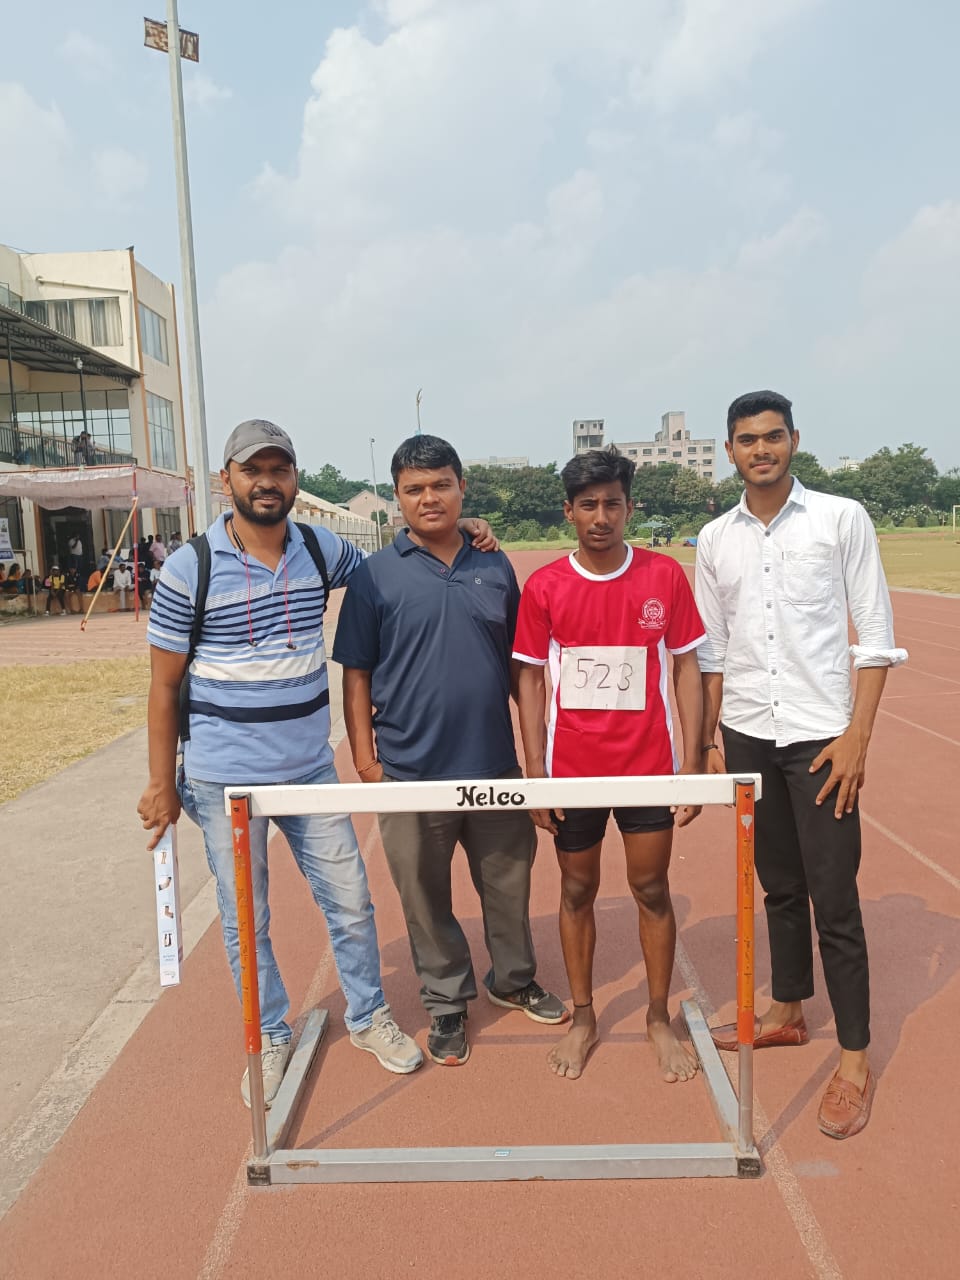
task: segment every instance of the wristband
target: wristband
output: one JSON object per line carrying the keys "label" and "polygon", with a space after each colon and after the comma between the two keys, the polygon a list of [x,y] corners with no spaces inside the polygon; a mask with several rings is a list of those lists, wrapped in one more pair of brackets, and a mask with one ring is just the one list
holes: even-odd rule
{"label": "wristband", "polygon": [[372,768],[380,763],[378,759],[375,758],[362,768],[357,768],[358,775],[361,776]]}
{"label": "wristband", "polygon": [[703,754],[711,750],[719,750],[718,745],[714,743],[703,745],[702,750],[701,748]]}

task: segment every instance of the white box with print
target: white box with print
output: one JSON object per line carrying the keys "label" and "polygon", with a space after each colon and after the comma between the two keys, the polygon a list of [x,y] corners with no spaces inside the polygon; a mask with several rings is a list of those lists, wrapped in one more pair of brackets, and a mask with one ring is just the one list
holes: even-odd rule
{"label": "white box with print", "polygon": [[169,824],[154,849],[154,876],[157,910],[157,921],[159,952],[160,986],[165,987],[179,984],[183,953],[176,834],[175,824]]}

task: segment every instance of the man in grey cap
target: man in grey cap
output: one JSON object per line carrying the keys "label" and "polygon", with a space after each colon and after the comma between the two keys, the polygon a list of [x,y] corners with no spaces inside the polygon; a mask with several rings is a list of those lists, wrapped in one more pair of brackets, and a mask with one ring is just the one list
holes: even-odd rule
{"label": "man in grey cap", "polygon": [[[239,953],[230,820],[224,811],[223,788],[234,783],[337,783],[330,736],[329,687],[322,628],[327,589],[315,557],[322,555],[329,588],[344,587],[366,553],[324,527],[305,530],[288,518],[298,492],[295,446],[284,429],[260,419],[239,424],[226,442],[221,480],[234,508],[207,529],[211,566],[199,640],[191,657],[191,640],[200,571],[197,550],[188,543],[167,557],[157,584],[148,625],[152,672],[148,709],[149,781],[137,808],[153,848],[166,826],[184,811],[202,827],[209,867],[216,878],[224,942],[239,994]],[[421,1050],[394,1022],[382,990],[379,948],[367,881],[352,824],[347,816],[317,815],[276,819],[324,915],[346,1004],[345,1019],[353,1045],[371,1053],[390,1072],[409,1073],[422,1063]],[[254,818],[250,823],[259,972],[264,1093],[268,1106],[279,1088],[290,1051],[287,997],[269,936],[267,820]],[[180,688],[189,668],[188,726],[181,767],[177,766]],[[464,521],[477,545],[494,544],[485,522]],[[245,1072],[240,1091],[249,1106],[249,1085]]]}

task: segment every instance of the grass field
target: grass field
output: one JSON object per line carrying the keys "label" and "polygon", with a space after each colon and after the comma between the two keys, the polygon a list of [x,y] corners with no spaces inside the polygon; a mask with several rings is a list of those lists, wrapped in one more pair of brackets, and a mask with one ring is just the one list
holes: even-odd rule
{"label": "grass field", "polygon": [[[0,737],[0,804],[145,722],[150,660],[145,657],[77,662],[61,666],[20,666],[9,668],[0,682],[0,722],[5,727]],[[145,760],[134,759],[130,767],[145,775]],[[111,778],[103,778],[104,794],[109,797]]]}
{"label": "grass field", "polygon": [[[890,587],[922,589],[960,595],[960,543],[955,541],[951,531],[917,529],[892,532],[881,532],[879,536],[881,556]],[[568,552],[577,544],[571,540],[554,542],[521,542],[504,544],[506,550],[541,550]],[[682,563],[693,565],[695,558],[695,549],[675,544],[670,547],[661,547],[656,549]]]}
{"label": "grass field", "polygon": [[[0,804],[132,729],[145,724],[149,669],[148,657],[80,662],[62,666],[21,666],[10,668],[0,686],[0,722],[5,726],[0,738]],[[960,594],[960,547],[948,530],[944,537],[939,530],[912,530],[880,535],[881,554],[890,585]],[[566,553],[576,544],[566,542],[508,544],[506,550],[549,550]],[[695,549],[675,545],[658,549],[685,564],[694,564]],[[145,773],[144,761],[136,760],[130,766]],[[109,790],[109,779],[104,779],[105,792]]]}

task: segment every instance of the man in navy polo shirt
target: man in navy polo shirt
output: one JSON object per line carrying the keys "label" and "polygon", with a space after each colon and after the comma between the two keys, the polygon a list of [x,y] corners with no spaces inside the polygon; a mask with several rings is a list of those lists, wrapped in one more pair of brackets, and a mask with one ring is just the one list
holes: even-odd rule
{"label": "man in navy polo shirt", "polygon": [[[465,488],[459,456],[446,441],[421,434],[401,443],[390,466],[406,528],[391,545],[363,562],[353,575],[342,607],[333,656],[344,668],[344,714],[356,769],[364,782],[520,777],[508,701],[515,687],[511,671],[511,648],[520,594],[511,565],[503,553],[478,554],[457,527]],[[451,908],[451,861],[458,840],[463,845],[479,896],[492,967],[485,980],[490,1000],[501,1007],[520,1009],[536,1021],[559,1024],[569,1016],[562,1002],[535,983],[536,960],[529,924],[530,875],[535,845],[534,826],[525,810],[466,811],[459,813],[382,814],[379,822],[387,861],[402,902],[423,1004],[432,1017],[427,1050],[433,1061],[453,1066],[467,1061],[466,1007],[478,993],[467,940]]]}

